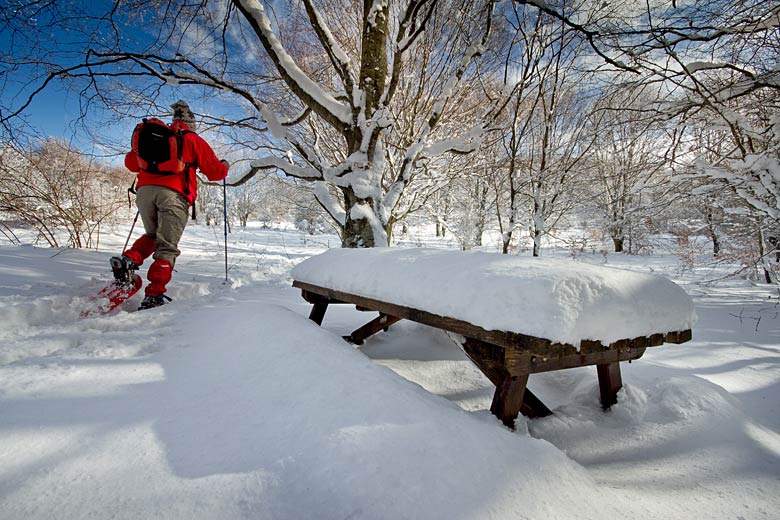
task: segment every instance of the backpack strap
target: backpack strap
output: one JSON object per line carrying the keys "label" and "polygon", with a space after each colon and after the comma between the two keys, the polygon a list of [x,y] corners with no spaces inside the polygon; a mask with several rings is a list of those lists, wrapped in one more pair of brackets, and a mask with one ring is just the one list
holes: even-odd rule
{"label": "backpack strap", "polygon": [[[185,163],[184,174],[184,180],[183,187],[185,196],[189,198],[190,192],[190,176],[195,174],[194,170],[198,164],[194,162],[189,163]],[[181,129],[176,131],[177,135],[179,157],[180,161],[182,158],[184,143],[184,135],[193,132],[189,130]],[[193,201],[192,208],[191,217],[193,221],[196,219],[196,205]]]}

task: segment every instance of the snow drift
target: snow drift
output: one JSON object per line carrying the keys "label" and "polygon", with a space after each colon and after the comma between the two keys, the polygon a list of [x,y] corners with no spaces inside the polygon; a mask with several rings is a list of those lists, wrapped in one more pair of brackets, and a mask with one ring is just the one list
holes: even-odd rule
{"label": "snow drift", "polygon": [[[149,343],[170,347],[143,359],[86,361],[75,365],[44,390],[25,391],[23,384],[4,400],[0,445],[4,479],[0,487],[5,518],[250,518],[515,518],[545,518],[563,513],[572,518],[602,518],[604,490],[597,492],[590,476],[551,444],[504,430],[489,416],[472,414],[377,365],[336,336],[280,306],[251,304],[240,307],[206,307],[178,317],[167,336],[146,338]],[[171,306],[159,310],[160,319],[172,319]],[[28,457],[13,457],[22,450]]]}

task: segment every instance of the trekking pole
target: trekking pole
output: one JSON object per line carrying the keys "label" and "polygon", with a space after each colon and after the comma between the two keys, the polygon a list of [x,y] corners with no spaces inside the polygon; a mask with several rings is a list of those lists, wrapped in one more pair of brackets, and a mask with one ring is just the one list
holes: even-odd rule
{"label": "trekking pole", "polygon": [[228,251],[227,246],[228,232],[227,221],[226,198],[226,179],[223,179],[223,214],[224,228],[225,250],[225,282],[223,283],[228,283]]}
{"label": "trekking pole", "polygon": [[138,209],[135,216],[129,233],[123,248],[122,252],[126,251],[129,243],[130,238],[133,232],[135,226],[139,217],[140,211]]}
{"label": "trekking pole", "polygon": [[[140,214],[140,210],[137,210],[129,233],[124,246],[122,252],[126,251],[131,236]],[[127,191],[128,193],[128,203],[129,209],[132,208],[131,194],[134,195],[137,193],[135,189],[136,179],[134,179],[133,182]]]}

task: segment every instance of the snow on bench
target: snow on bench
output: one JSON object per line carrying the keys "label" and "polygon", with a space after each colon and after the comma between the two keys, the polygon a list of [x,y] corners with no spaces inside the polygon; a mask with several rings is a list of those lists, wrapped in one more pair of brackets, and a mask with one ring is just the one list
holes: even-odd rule
{"label": "snow on bench", "polygon": [[491,411],[511,427],[518,413],[533,417],[551,413],[526,387],[528,374],[597,364],[603,407],[616,403],[616,395],[622,384],[618,362],[640,358],[647,347],[689,341],[696,316],[692,301],[682,289],[664,277],[561,259],[531,258],[476,252],[422,249],[376,248],[372,249],[333,249],[299,263],[292,271],[293,285],[301,289],[304,298],[314,305],[310,318],[320,324],[330,303],[350,303],[362,310],[379,311],[379,316],[346,338],[356,343],[404,318],[461,335],[464,351],[497,387]]}

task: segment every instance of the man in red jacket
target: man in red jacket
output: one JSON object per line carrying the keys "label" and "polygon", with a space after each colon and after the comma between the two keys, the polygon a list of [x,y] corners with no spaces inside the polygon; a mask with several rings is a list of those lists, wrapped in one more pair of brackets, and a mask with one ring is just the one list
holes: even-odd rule
{"label": "man in red jacket", "polygon": [[195,133],[195,123],[194,116],[186,102],[180,100],[173,104],[172,129],[183,129],[182,160],[186,165],[183,173],[164,175],[147,172],[139,166],[139,157],[134,150],[125,156],[125,166],[131,171],[137,173],[137,194],[136,203],[146,232],[121,256],[110,259],[115,278],[120,281],[127,281],[130,272],[138,268],[146,258],[153,255],[154,260],[147,273],[149,283],[145,289],[145,297],[138,310],[160,306],[171,299],[165,295],[167,283],[171,280],[173,267],[180,252],[178,244],[187,222],[189,206],[194,205],[197,193],[197,178],[195,174],[196,167],[212,181],[222,181],[227,175],[229,165],[226,160],[219,160],[207,142]]}

